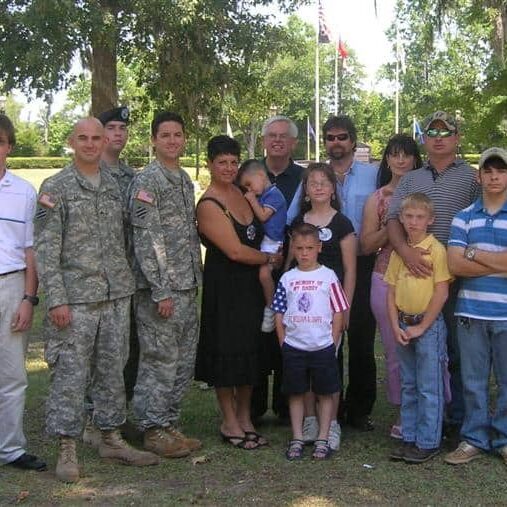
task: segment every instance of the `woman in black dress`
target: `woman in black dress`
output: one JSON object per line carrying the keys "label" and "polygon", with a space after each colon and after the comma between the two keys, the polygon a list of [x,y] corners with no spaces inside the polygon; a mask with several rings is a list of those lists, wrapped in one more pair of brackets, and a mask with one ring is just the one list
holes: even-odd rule
{"label": "woman in black dress", "polygon": [[260,333],[264,302],[261,287],[258,280],[258,265],[280,261],[278,257],[257,251],[263,235],[262,226],[256,219],[248,203],[234,183],[238,168],[240,153],[240,143],[226,136],[216,136],[208,142],[208,165],[211,175],[211,183],[197,205],[198,230],[207,249],[204,270],[201,321],[195,378],[214,386],[222,415],[220,433],[224,441],[243,449],[254,449],[268,442],[256,432],[250,417],[250,403],[252,388],[261,378],[262,368],[262,357]]}

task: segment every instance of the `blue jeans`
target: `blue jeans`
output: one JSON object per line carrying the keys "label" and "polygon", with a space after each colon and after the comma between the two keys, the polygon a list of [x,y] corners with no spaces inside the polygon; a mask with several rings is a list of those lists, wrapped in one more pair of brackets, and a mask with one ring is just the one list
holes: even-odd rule
{"label": "blue jeans", "polygon": [[[464,389],[465,417],[461,432],[462,439],[475,446],[484,450],[497,449],[507,445],[507,321],[493,321],[463,318],[459,318],[458,329],[458,340],[461,354],[462,378]],[[491,416],[489,410],[489,379],[492,366],[498,388],[495,413]],[[493,439],[490,434],[492,430],[496,432]]]}
{"label": "blue jeans", "polygon": [[[444,369],[447,358],[446,335],[446,328],[444,318],[440,315],[421,337],[411,340],[407,346],[398,345],[397,351],[400,362],[401,378],[401,419],[403,438],[405,442],[415,442],[420,449],[432,449],[440,446],[442,434],[442,426],[444,410]],[[407,328],[404,324],[400,323],[400,327]]]}
{"label": "blue jeans", "polygon": [[442,310],[447,329],[447,350],[449,361],[448,366],[451,379],[451,389],[452,397],[447,409],[447,421],[449,424],[461,426],[464,418],[464,412],[463,387],[461,377],[460,355],[457,334],[457,324],[458,318],[454,315],[460,283],[460,279],[456,279],[449,287],[449,296]]}

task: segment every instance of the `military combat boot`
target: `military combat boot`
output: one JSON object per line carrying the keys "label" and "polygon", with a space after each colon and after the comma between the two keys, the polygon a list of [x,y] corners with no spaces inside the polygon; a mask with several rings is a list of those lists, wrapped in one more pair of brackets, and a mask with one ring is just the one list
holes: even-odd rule
{"label": "military combat boot", "polygon": [[138,450],[132,447],[123,440],[118,430],[111,430],[109,431],[101,431],[101,439],[98,450],[100,457],[110,460],[113,460],[125,465],[140,466],[157,465],[161,463],[159,457],[152,453]]}
{"label": "military combat boot", "polygon": [[164,428],[164,431],[171,436],[177,441],[181,442],[185,448],[187,448],[191,451],[199,450],[202,446],[202,442],[200,440],[193,438],[189,438],[173,427],[169,426]]}
{"label": "military combat boot", "polygon": [[146,431],[144,437],[144,449],[152,452],[162,457],[171,458],[185,457],[190,454],[190,449],[183,444],[180,440],[178,440],[168,433],[162,428],[152,428]]}
{"label": "military combat boot", "polygon": [[100,430],[93,425],[90,419],[87,422],[83,433],[82,440],[84,444],[90,446],[94,449],[98,449],[101,439],[101,434]]}
{"label": "military combat boot", "polygon": [[72,437],[60,436],[60,445],[58,459],[56,467],[56,477],[63,482],[77,482],[79,479],[79,469],[76,454],[76,441]]}

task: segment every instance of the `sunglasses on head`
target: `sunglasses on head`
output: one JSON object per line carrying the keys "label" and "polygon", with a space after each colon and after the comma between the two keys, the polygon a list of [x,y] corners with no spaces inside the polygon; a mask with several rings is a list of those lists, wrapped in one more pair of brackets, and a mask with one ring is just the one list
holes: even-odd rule
{"label": "sunglasses on head", "polygon": [[433,138],[438,137],[444,138],[452,136],[454,132],[448,129],[431,128],[426,131],[426,135],[429,137]]}
{"label": "sunglasses on head", "polygon": [[327,134],[325,138],[326,138],[326,140],[331,142],[336,140],[343,141],[348,140],[350,136],[349,135],[348,133],[343,133],[341,134],[337,134],[335,135],[331,134]]}

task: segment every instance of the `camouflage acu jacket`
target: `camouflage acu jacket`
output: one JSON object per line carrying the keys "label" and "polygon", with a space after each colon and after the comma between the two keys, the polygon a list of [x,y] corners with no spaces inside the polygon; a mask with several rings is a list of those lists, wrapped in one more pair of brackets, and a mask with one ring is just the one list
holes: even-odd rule
{"label": "camouflage acu jacket", "polygon": [[164,168],[158,161],[154,161],[136,176],[131,188],[130,199],[130,216],[133,229],[133,238],[135,254],[136,278],[139,288],[152,288],[152,298],[155,302],[171,297],[174,291],[190,289],[200,284],[202,270],[199,239],[197,233],[193,184],[187,173],[181,169],[171,170]]}
{"label": "camouflage acu jacket", "polygon": [[35,248],[38,272],[46,298],[47,309],[60,305],[95,302],[111,300],[130,295],[134,292],[134,279],[126,258],[123,217],[123,199],[118,184],[107,171],[101,170],[101,183],[97,189],[78,172],[74,164],[70,164],[60,172],[44,181],[40,190],[35,220]]}

